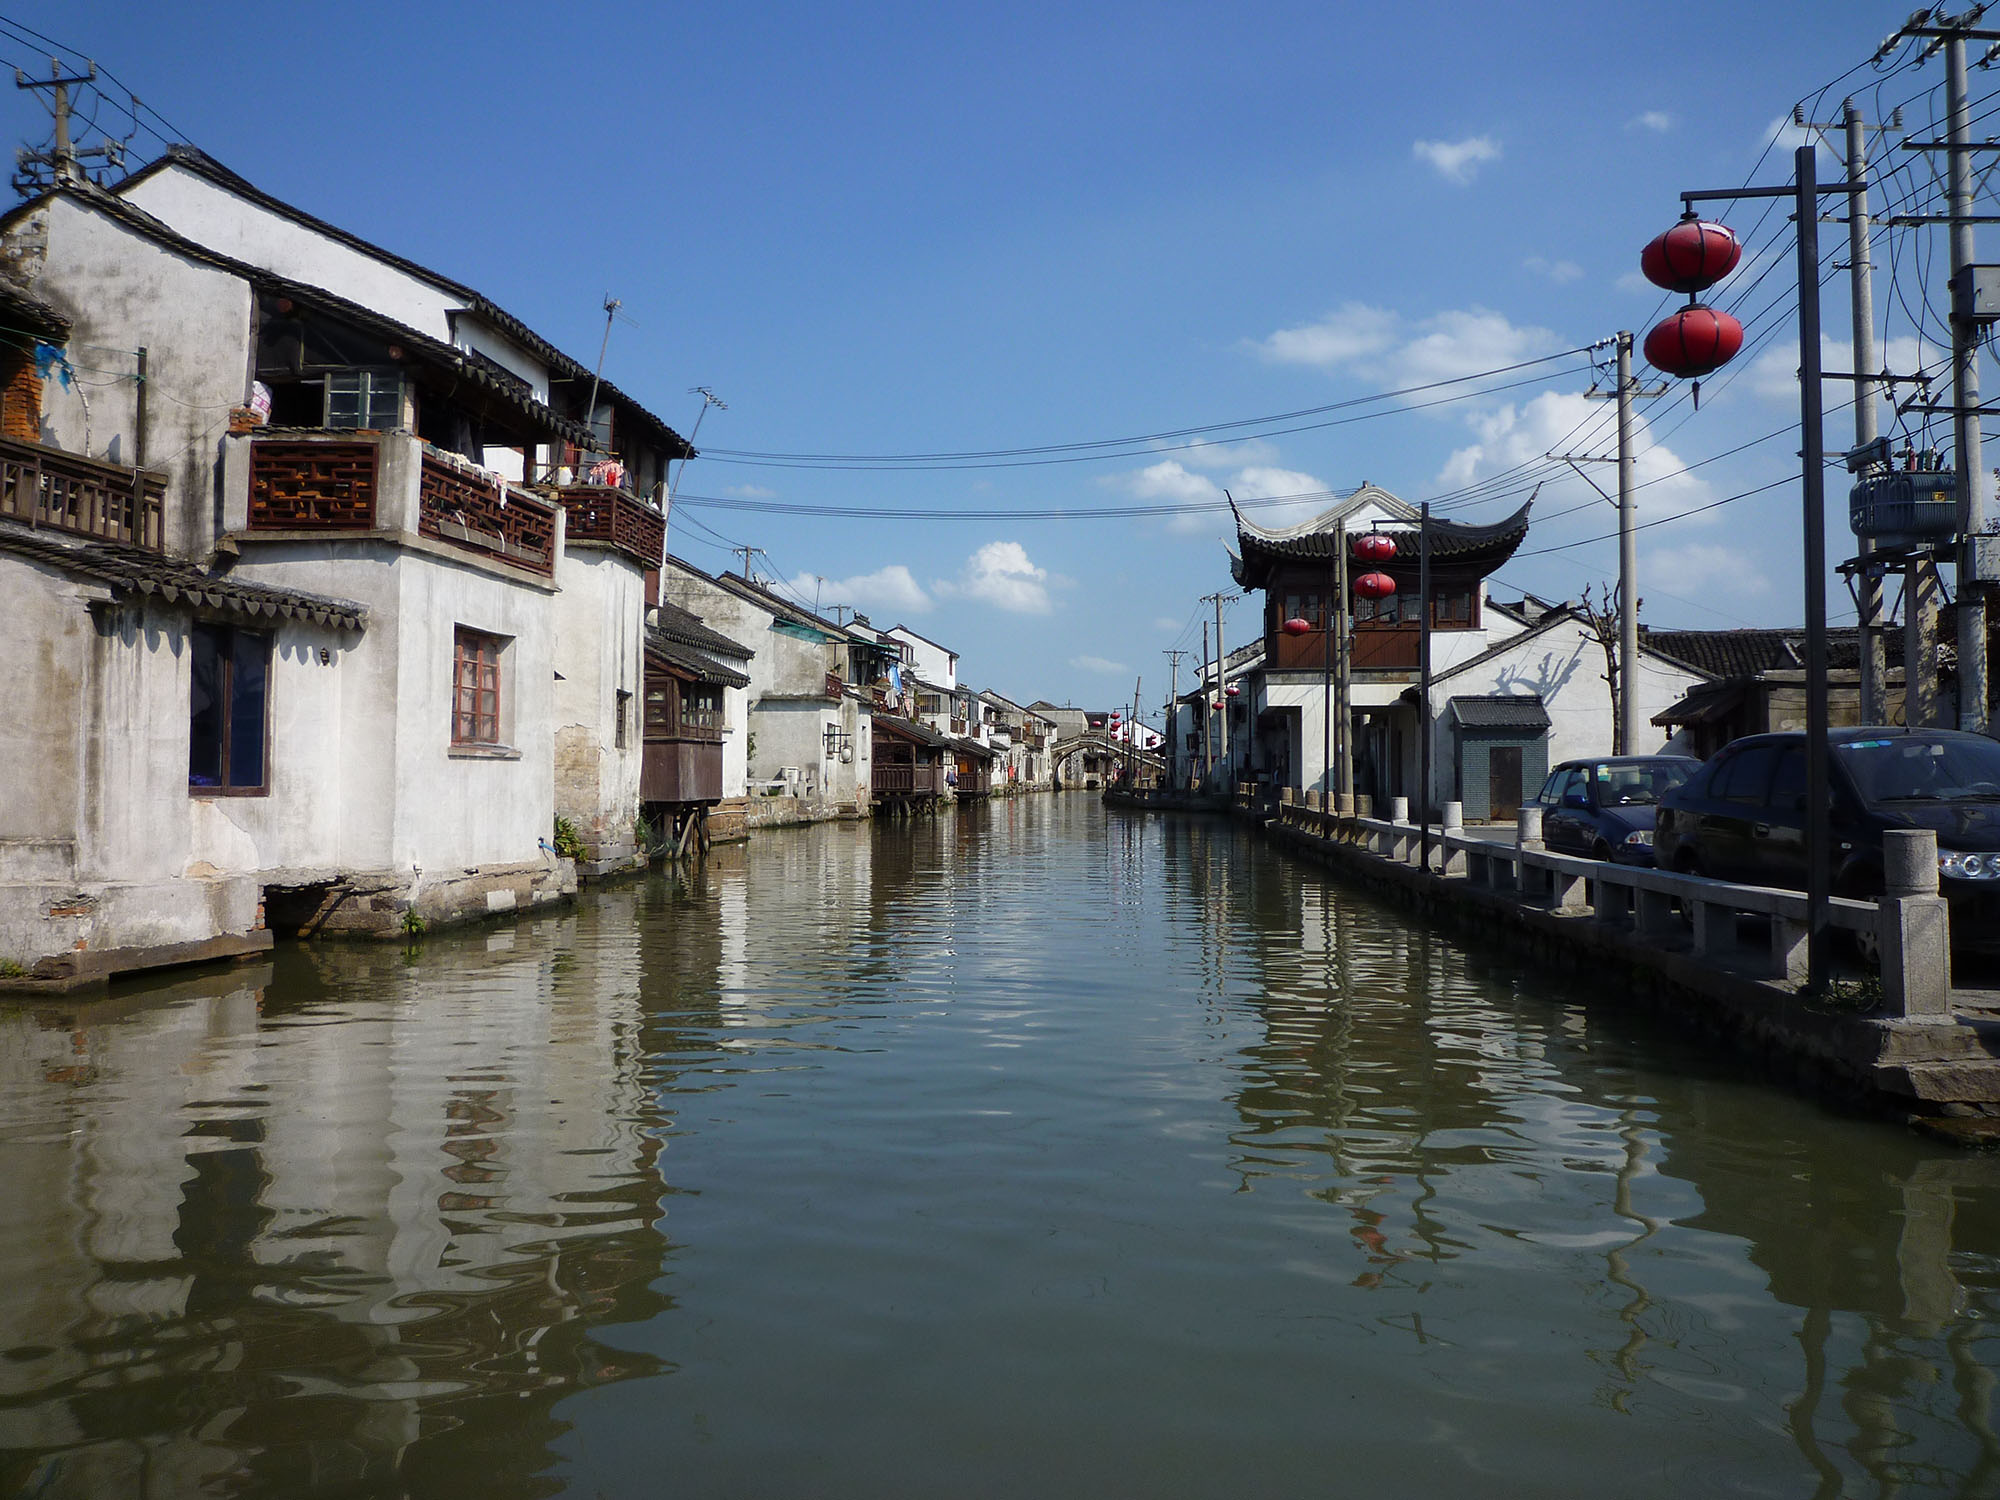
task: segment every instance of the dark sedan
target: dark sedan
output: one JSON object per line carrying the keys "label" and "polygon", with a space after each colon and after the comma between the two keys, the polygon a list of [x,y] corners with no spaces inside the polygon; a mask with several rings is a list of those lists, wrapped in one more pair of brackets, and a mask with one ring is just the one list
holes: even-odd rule
{"label": "dark sedan", "polygon": [[[2000,744],[1981,735],[1939,729],[1864,727],[1829,731],[1831,886],[1836,895],[1873,900],[1882,890],[1882,834],[1889,829],[1928,828],[1937,834],[1941,891],[1951,905],[1954,946],[2000,952]],[[1657,819],[1655,853],[1661,867],[1749,884],[1804,889],[1807,874],[1804,845],[1805,735],[1791,732],[1733,740],[1664,800]]]}
{"label": "dark sedan", "polygon": [[1701,765],[1691,757],[1655,755],[1572,760],[1561,763],[1549,774],[1538,799],[1543,811],[1543,839],[1550,849],[1629,864],[1654,864],[1653,844],[1656,809],[1663,794],[1687,780]]}

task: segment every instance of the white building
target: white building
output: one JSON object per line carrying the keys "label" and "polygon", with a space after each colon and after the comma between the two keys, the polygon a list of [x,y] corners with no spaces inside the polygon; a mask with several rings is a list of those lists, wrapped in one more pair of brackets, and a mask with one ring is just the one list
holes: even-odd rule
{"label": "white building", "polygon": [[[574,887],[574,867],[551,848],[557,812],[568,814],[600,868],[630,859],[641,760],[637,716],[644,607],[664,541],[664,516],[636,486],[691,449],[612,387],[586,425],[578,366],[476,294],[264,196],[197,154],[176,150],[113,191],[67,182],[0,217],[0,253],[31,299],[65,321],[98,378],[7,390],[15,408],[40,407],[5,455],[24,477],[0,498],[0,581],[34,608],[26,625],[49,649],[8,669],[41,750],[65,761],[50,790],[0,821],[0,956],[24,967],[95,974],[269,941],[264,925],[379,933],[555,899]],[[608,442],[580,486],[575,465]]]}
{"label": "white building", "polygon": [[[1431,522],[1431,618],[1419,621],[1417,509],[1375,486],[1365,486],[1307,523],[1267,529],[1239,518],[1239,547],[1231,566],[1239,584],[1264,594],[1257,639],[1232,652],[1219,689],[1213,665],[1179,705],[1174,737],[1179,763],[1219,786],[1249,780],[1330,794],[1329,748],[1338,738],[1327,703],[1336,646],[1336,548],[1350,547],[1351,658],[1350,700],[1355,792],[1380,799],[1407,795],[1414,805],[1461,801],[1469,820],[1506,816],[1537,792],[1548,765],[1563,758],[1612,752],[1614,716],[1602,649],[1579,612],[1529,599],[1510,605],[1491,597],[1487,581],[1528,534],[1528,507],[1489,526]],[[1637,687],[1641,721],[1669,706],[1701,678],[1680,663],[1642,648]],[[1372,563],[1351,558],[1352,539],[1363,533],[1384,533],[1397,543],[1393,559]],[[1352,591],[1353,577],[1368,570],[1389,575],[1394,590],[1378,600]],[[1420,703],[1420,662],[1425,634],[1430,642],[1432,689],[1429,704]],[[1419,787],[1422,735],[1431,742],[1431,784]],[[1225,716],[1229,757],[1221,759]]]}

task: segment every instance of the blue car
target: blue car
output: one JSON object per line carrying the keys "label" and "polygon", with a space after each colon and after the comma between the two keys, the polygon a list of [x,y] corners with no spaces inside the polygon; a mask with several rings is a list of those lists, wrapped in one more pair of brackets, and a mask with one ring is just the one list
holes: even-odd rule
{"label": "blue car", "polygon": [[1595,758],[1563,762],[1552,770],[1537,800],[1543,810],[1543,838],[1550,850],[1628,864],[1654,865],[1653,840],[1658,803],[1667,791],[1685,782],[1702,763],[1693,757],[1656,755]]}

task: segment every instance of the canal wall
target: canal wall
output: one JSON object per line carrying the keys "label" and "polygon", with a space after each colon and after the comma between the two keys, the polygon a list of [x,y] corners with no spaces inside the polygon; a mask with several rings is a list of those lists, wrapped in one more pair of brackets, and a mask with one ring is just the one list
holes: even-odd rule
{"label": "canal wall", "polygon": [[[1935,890],[1935,849],[1917,850],[1912,868],[1932,867],[1928,891],[1893,892],[1880,902],[1835,901],[1835,928],[1869,935],[1880,957],[1874,969],[1856,963],[1822,995],[1804,987],[1803,895],[1570,858],[1540,848],[1538,809],[1525,809],[1514,844],[1467,837],[1456,826],[1432,830],[1428,865],[1419,854],[1422,830],[1408,822],[1323,812],[1314,804],[1269,804],[1239,797],[1233,813],[1277,847],[1441,924],[1510,947],[1570,976],[1595,993],[1594,1004],[1644,1007],[1713,1038],[1789,1085],[1824,1094],[1963,1144],[2000,1145],[2000,1013],[1968,1005],[1950,989],[1948,920]],[[1152,809],[1176,806],[1165,798],[1140,794],[1112,804]]]}

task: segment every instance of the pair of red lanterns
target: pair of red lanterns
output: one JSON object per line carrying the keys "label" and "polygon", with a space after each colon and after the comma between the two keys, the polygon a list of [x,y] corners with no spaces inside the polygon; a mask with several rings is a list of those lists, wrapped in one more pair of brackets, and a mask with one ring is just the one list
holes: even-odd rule
{"label": "pair of red lanterns", "polygon": [[1645,358],[1656,368],[1674,377],[1699,379],[1728,362],[1741,350],[1744,334],[1741,323],[1730,314],[1701,304],[1694,296],[1729,275],[1741,259],[1741,245],[1734,232],[1723,225],[1699,219],[1690,211],[1671,229],[1656,237],[1641,253],[1641,270],[1648,280],[1666,290],[1690,294],[1690,303],[1654,327],[1642,345]]}
{"label": "pair of red lanterns", "polygon": [[[1356,537],[1350,546],[1354,556],[1362,561],[1380,563],[1392,560],[1397,554],[1398,548],[1394,537],[1378,532],[1369,532]],[[1378,600],[1396,593],[1395,579],[1379,571],[1367,571],[1355,578],[1352,583],[1354,592],[1365,599]],[[1282,622],[1279,628],[1284,633],[1295,637],[1310,633],[1313,628],[1310,622],[1300,617],[1293,617]]]}

